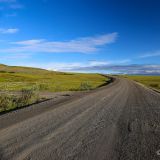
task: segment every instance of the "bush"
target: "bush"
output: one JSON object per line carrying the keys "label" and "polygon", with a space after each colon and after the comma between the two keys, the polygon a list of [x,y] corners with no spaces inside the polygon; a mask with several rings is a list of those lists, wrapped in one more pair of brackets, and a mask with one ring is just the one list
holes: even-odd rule
{"label": "bush", "polygon": [[42,83],[40,84],[38,84],[38,86],[39,90],[44,91],[44,90],[48,90],[49,88],[48,84]]}
{"label": "bush", "polygon": [[38,91],[36,87],[32,87],[34,88],[26,89],[22,89],[21,91],[21,95],[17,100],[17,106],[19,107],[31,104],[32,103],[34,103],[38,101],[39,97]]}
{"label": "bush", "polygon": [[158,88],[160,86],[158,84],[154,83],[149,85],[154,88]]}
{"label": "bush", "polygon": [[29,105],[38,101],[39,100],[39,96],[38,92],[37,87],[33,87],[29,89],[22,89],[21,92],[20,96],[16,96],[10,95],[5,92],[4,93],[0,95],[0,112],[3,111],[4,111],[15,108],[22,107],[28,105]]}
{"label": "bush", "polygon": [[92,85],[88,82],[82,82],[80,85],[79,90],[83,91],[87,90],[91,90],[92,89]]}
{"label": "bush", "polygon": [[8,95],[4,93],[0,95],[0,111],[5,111],[9,109],[10,108],[14,107],[15,105],[15,97],[13,96]]}

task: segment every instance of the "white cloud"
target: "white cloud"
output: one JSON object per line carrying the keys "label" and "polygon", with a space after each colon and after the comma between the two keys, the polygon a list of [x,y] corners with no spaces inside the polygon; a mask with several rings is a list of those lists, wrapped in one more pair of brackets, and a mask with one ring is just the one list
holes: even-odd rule
{"label": "white cloud", "polygon": [[160,56],[160,51],[154,51],[156,52],[151,52],[141,55],[140,58],[144,58],[155,57]]}
{"label": "white cloud", "polygon": [[0,28],[0,33],[3,34],[13,34],[18,32],[20,30],[17,28],[10,28],[6,29],[4,28]]}
{"label": "white cloud", "polygon": [[10,43],[15,46],[10,47],[12,48],[0,50],[0,52],[12,53],[13,52],[20,53],[18,52],[29,53],[61,53],[59,52],[68,53],[90,53],[98,51],[100,47],[102,47],[105,45],[116,42],[117,37],[117,33],[112,33],[103,35],[91,37],[85,37],[67,41],[48,41],[44,39],[36,39],[23,41],[15,42]]}
{"label": "white cloud", "polygon": [[102,65],[100,66],[106,65],[112,63],[109,61],[101,61],[91,60],[93,61],[89,61],[88,65],[89,63],[89,66],[96,66],[99,65],[97,66]]}
{"label": "white cloud", "polygon": [[46,41],[43,39],[36,39],[34,40],[21,41],[17,42],[12,42],[12,44],[25,45],[23,46],[33,45],[37,45]]}

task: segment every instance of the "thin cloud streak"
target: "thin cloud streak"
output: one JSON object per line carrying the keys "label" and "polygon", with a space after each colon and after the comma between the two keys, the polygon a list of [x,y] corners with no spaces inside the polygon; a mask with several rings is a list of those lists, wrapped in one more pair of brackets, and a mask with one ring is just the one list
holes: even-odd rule
{"label": "thin cloud streak", "polygon": [[111,34],[99,35],[101,36],[88,37],[80,38],[68,41],[48,41],[44,39],[36,39],[23,41],[13,42],[10,44],[14,46],[8,49],[1,49],[0,52],[12,53],[13,52],[20,53],[18,52],[25,53],[90,53],[98,51],[100,48],[108,44],[114,43],[116,41],[118,34],[116,33],[109,33]]}
{"label": "thin cloud streak", "polygon": [[140,58],[144,58],[155,57],[160,56],[160,51],[154,51],[156,52],[147,53],[143,55],[140,56]]}
{"label": "thin cloud streak", "polygon": [[20,30],[17,28],[10,28],[6,29],[4,28],[0,28],[0,34],[13,34],[18,32]]}

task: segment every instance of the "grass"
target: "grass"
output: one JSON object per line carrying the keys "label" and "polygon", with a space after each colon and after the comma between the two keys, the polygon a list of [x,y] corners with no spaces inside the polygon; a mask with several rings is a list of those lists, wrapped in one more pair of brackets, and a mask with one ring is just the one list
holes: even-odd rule
{"label": "grass", "polygon": [[25,89],[21,90],[20,94],[18,96],[12,95],[7,92],[5,92],[1,93],[0,100],[0,112],[3,112],[15,109],[16,108],[21,108],[21,107],[29,105],[40,101],[42,99],[39,97],[39,93],[37,89],[35,88],[31,88],[33,89]]}
{"label": "grass", "polygon": [[[71,73],[67,73],[50,71],[42,69],[25,67],[8,66],[4,65],[0,65],[0,112],[2,112],[25,106],[36,102],[40,100],[39,93],[40,92],[46,91],[50,92],[69,91],[79,91],[90,90],[98,87],[101,86],[106,83],[109,79],[101,75],[97,74],[89,74]],[[9,94],[11,92],[16,92],[20,93],[20,96],[13,95]]]}
{"label": "grass", "polygon": [[23,67],[13,67],[2,65],[0,65],[0,90],[17,91],[19,91],[23,89],[28,89],[37,86],[39,87],[40,91],[48,91],[52,92],[65,91],[74,91],[81,90],[81,87],[83,83],[87,83],[90,87],[88,88],[93,89],[101,85],[106,82],[107,78],[101,75],[97,74],[79,74],[81,73],[73,74],[69,73],[57,72],[49,71],[40,69]]}
{"label": "grass", "polygon": [[125,76],[125,77],[138,82],[143,84],[149,87],[150,87],[160,90],[160,76],[149,76],[135,75],[127,75],[129,76]]}
{"label": "grass", "polygon": [[21,108],[21,107],[29,105],[37,102],[40,101],[39,94],[37,90],[34,89],[36,88],[31,88],[33,89],[24,89],[19,93],[22,93],[18,96],[13,95],[9,94],[7,93],[9,92],[3,92],[3,94],[1,94],[0,99],[0,112],[8,111],[16,108]]}

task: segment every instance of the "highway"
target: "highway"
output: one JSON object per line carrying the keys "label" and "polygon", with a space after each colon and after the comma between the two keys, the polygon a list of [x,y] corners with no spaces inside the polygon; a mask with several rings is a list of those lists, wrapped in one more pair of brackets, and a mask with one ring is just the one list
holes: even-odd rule
{"label": "highway", "polygon": [[116,78],[114,82],[90,92],[85,93],[81,93],[81,95],[69,97],[62,102],[53,103],[52,100],[37,104],[36,107],[29,107],[15,111],[6,114],[0,115],[0,156],[1,160],[160,160],[160,94],[129,80],[121,78]]}

